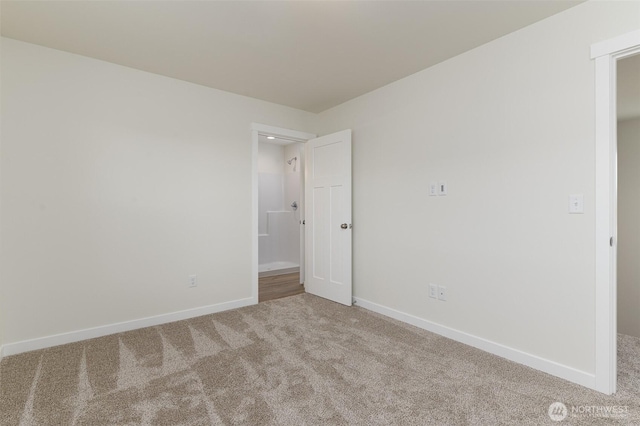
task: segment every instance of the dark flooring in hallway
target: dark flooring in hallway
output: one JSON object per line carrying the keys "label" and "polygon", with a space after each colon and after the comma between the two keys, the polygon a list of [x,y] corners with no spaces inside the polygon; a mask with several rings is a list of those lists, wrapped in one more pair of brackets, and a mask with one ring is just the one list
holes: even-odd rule
{"label": "dark flooring in hallway", "polygon": [[290,274],[278,275],[259,278],[259,302],[267,301],[300,294],[305,292],[304,285],[300,284],[299,273],[292,273]]}

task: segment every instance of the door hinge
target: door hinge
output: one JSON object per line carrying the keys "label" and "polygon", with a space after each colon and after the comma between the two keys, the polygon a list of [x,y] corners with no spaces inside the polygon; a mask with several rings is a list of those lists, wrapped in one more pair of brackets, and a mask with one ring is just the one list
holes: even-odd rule
{"label": "door hinge", "polygon": [[613,247],[614,245],[614,237],[612,237],[614,236],[610,237],[610,247]]}

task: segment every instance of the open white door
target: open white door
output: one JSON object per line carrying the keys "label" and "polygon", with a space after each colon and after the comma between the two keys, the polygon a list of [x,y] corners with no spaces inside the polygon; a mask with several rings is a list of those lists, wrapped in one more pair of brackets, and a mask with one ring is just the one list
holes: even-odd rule
{"label": "open white door", "polygon": [[346,130],[311,140],[306,143],[305,158],[305,222],[306,251],[305,262],[305,288],[306,292],[349,306],[352,304],[352,245],[351,214],[351,130]]}

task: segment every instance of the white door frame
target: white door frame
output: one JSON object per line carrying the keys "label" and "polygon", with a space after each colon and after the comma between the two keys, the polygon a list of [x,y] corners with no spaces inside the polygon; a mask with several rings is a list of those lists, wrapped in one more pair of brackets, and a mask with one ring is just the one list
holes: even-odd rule
{"label": "white door frame", "polygon": [[[252,219],[251,223],[252,251],[251,257],[252,267],[251,279],[252,287],[251,297],[253,304],[257,304],[259,295],[258,278],[258,265],[259,259],[258,248],[259,246],[258,239],[258,153],[259,135],[274,136],[278,138],[286,139],[301,143],[305,143],[309,140],[317,137],[317,135],[298,131],[256,123],[251,123],[252,152]],[[301,263],[305,260],[301,258]]]}
{"label": "white door frame", "polygon": [[[595,180],[595,226],[595,317],[596,321],[595,340],[595,389],[606,394],[615,393],[617,384],[617,288],[616,275],[617,255],[616,251],[617,235],[617,159],[616,68],[617,60],[640,53],[640,29],[591,46],[591,58],[595,60]],[[609,244],[612,237],[613,244]]]}

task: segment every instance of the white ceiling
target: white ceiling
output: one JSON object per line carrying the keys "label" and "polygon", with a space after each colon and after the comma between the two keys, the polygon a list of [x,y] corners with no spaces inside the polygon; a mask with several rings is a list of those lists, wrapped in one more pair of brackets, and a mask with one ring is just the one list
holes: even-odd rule
{"label": "white ceiling", "polygon": [[640,54],[617,61],[617,116],[618,120],[622,120],[640,117]]}
{"label": "white ceiling", "polygon": [[485,1],[252,1],[3,1],[1,27],[3,36],[83,55],[219,89],[313,112],[319,112],[426,68],[573,6],[582,1],[533,0]]}

